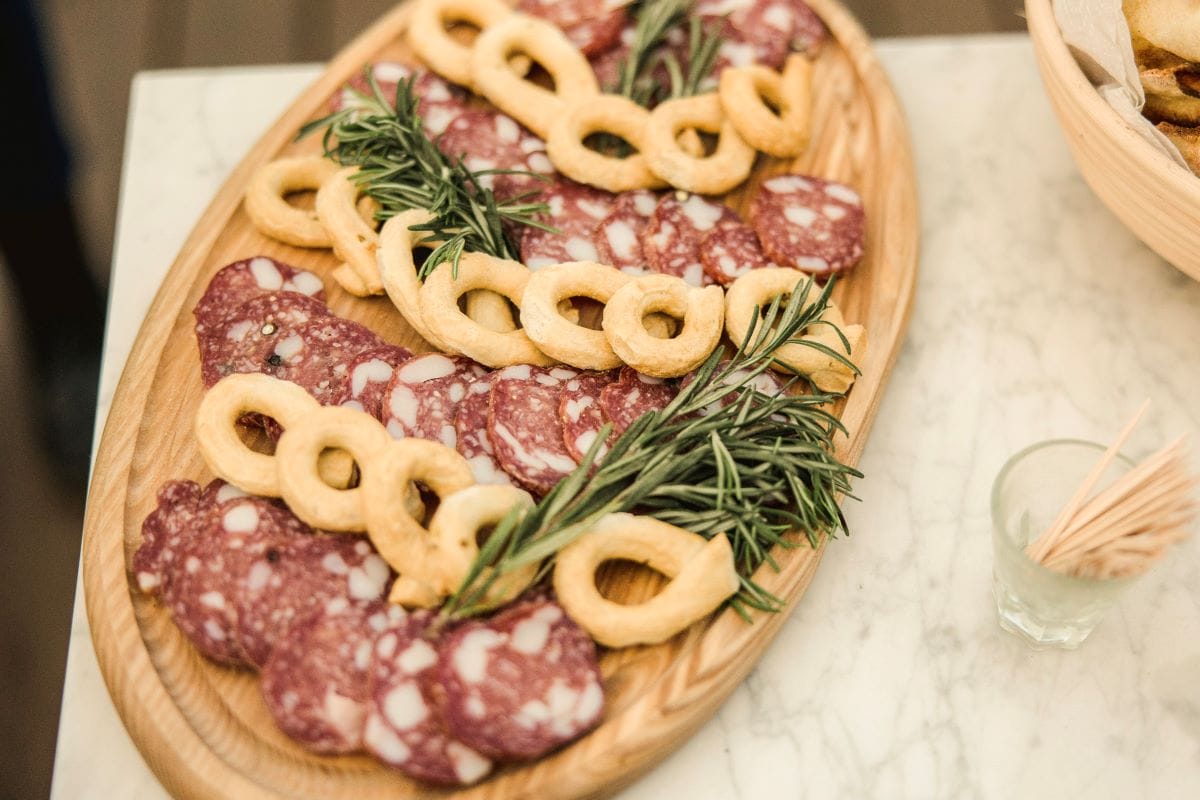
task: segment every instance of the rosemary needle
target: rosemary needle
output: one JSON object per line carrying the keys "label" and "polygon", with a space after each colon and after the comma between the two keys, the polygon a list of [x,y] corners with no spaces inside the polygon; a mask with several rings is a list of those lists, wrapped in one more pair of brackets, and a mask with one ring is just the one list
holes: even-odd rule
{"label": "rosemary needle", "polygon": [[[714,30],[703,25],[700,19],[689,16],[692,0],[645,0],[636,4],[634,33],[629,52],[619,65],[617,92],[648,108],[663,98],[664,93],[671,99],[691,96],[700,93],[712,68],[721,40]],[[686,68],[680,64],[678,57],[666,47],[669,36],[687,21],[688,49]],[[661,86],[653,75],[658,65],[664,66],[669,78],[669,87]]]}
{"label": "rosemary needle", "polygon": [[353,180],[364,185],[364,192],[379,203],[381,220],[413,208],[427,209],[434,218],[412,230],[427,231],[438,244],[420,268],[419,277],[423,279],[439,264],[449,261],[456,267],[463,252],[480,252],[506,259],[516,259],[519,252],[506,233],[506,225],[530,226],[554,230],[538,220],[537,215],[547,210],[546,204],[530,201],[535,192],[499,201],[481,179],[488,174],[521,174],[542,178],[534,173],[500,169],[472,171],[459,159],[444,155],[423,130],[411,77],[398,84],[393,111],[374,77],[367,71],[369,91],[360,95],[360,102],[302,127],[298,139],[324,128],[324,154],[341,164],[360,167]]}
{"label": "rosemary needle", "polygon": [[819,545],[823,538],[846,530],[837,499],[850,495],[850,480],[862,474],[836,460],[832,440],[844,427],[825,407],[837,396],[822,393],[766,395],[753,389],[753,380],[774,363],[774,353],[785,344],[816,346],[799,336],[819,324],[833,285],[832,279],[813,301],[806,304],[807,288],[799,286],[785,305],[778,299],[763,310],[728,362],[722,363],[722,351],[714,352],[667,407],[643,415],[624,432],[593,471],[593,463],[609,432],[606,425],[578,468],[528,511],[509,513],[487,540],[460,587],[443,608],[446,618],[470,616],[486,610],[482,599],[497,576],[531,563],[541,563],[543,573],[549,569],[554,555],[607,513],[635,510],[709,538],[723,532],[730,540],[742,586],[730,605],[745,617],[751,609],[777,612],[783,602],[752,581],[752,574],[763,562],[774,565],[770,552],[775,546]]}

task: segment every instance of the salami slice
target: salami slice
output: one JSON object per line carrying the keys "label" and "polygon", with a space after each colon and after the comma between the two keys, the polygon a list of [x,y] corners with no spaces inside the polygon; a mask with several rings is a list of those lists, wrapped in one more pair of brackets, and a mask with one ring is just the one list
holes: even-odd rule
{"label": "salami slice", "polygon": [[598,255],[591,236],[598,223],[608,215],[615,201],[615,196],[607,192],[560,178],[543,189],[539,199],[549,205],[549,213],[542,216],[541,221],[558,229],[557,233],[528,227],[521,236],[520,247],[522,261],[533,271],[555,264],[576,261],[597,261]]}
{"label": "salami slice", "polygon": [[386,391],[395,370],[413,356],[406,348],[394,345],[384,345],[380,347],[365,350],[349,361],[348,366],[349,380],[345,382],[342,394],[332,403],[357,409],[382,420]]}
{"label": "salami slice", "polygon": [[231,263],[215,273],[193,311],[197,338],[202,338],[222,323],[231,312],[247,300],[271,292],[294,292],[324,301],[324,284],[315,273],[298,269],[264,255]]}
{"label": "salami slice", "polygon": [[563,426],[558,415],[560,393],[566,382],[578,376],[577,371],[561,367],[546,369],[524,365],[515,365],[500,370],[493,377],[489,404],[487,432],[495,451],[496,459],[503,469],[521,485],[532,492],[544,495],[578,466],[565,447]]}
{"label": "salami slice", "polygon": [[772,261],[817,275],[826,275],[846,270],[858,263],[864,253],[865,215],[861,198],[855,190],[843,184],[805,175],[789,174],[774,177],[764,182],[753,200],[751,210],[753,226],[758,235],[765,253]]}
{"label": "salami slice", "polygon": [[[393,104],[399,82],[414,75],[413,94],[418,99],[417,110],[422,119],[422,125],[427,135],[433,138],[443,133],[456,117],[467,109],[467,94],[461,89],[453,86],[434,73],[423,69],[415,69],[406,64],[388,61],[376,63],[371,67],[373,75],[389,105]],[[369,91],[369,85],[364,75],[360,72],[353,77],[342,90],[331,99],[331,107],[334,112],[347,108],[363,108],[363,95]]]}
{"label": "salami slice", "polygon": [[788,0],[787,4],[791,9],[795,18],[795,25],[791,43],[793,48],[810,56],[814,57],[818,55],[828,35],[828,31],[819,16],[802,0]]}
{"label": "salami slice", "polygon": [[743,222],[723,222],[707,232],[701,240],[700,255],[705,274],[711,281],[723,285],[729,284],[751,270],[768,266],[769,262],[763,252],[758,236],[752,228]]}
{"label": "salami slice", "polygon": [[647,225],[642,230],[640,238],[647,265],[654,271],[679,277],[692,286],[701,286],[711,283],[705,272],[701,259],[701,243],[703,235],[722,224],[739,221],[737,215],[728,207],[697,195],[688,195],[682,200],[675,194],[667,194],[661,198]]}
{"label": "salami slice", "polygon": [[350,381],[351,365],[360,353],[378,349],[385,344],[371,331],[359,323],[333,316],[329,316],[312,320],[277,341],[267,361],[274,366],[275,377],[295,383],[306,390],[323,405],[335,404],[343,396]]}
{"label": "salami slice", "polygon": [[143,521],[141,542],[132,559],[132,570],[136,584],[143,593],[156,594],[161,590],[167,568],[175,561],[175,555],[188,540],[201,513],[201,490],[198,484],[192,481],[169,481],[160,488],[157,495],[157,506]]}
{"label": "salami slice", "polygon": [[510,475],[504,471],[497,460],[487,429],[488,414],[492,377],[498,373],[491,373],[475,380],[468,388],[467,394],[458,407],[455,420],[457,450],[469,463],[476,482],[482,484],[516,485]]}
{"label": "salami slice", "polygon": [[631,274],[641,274],[645,272],[645,258],[639,236],[657,207],[658,195],[645,189],[620,194],[608,215],[598,223],[593,233],[593,239],[600,263],[607,264]]}
{"label": "salami slice", "polygon": [[395,371],[386,391],[383,420],[393,438],[413,437],[438,441],[451,448],[456,448],[455,419],[458,407],[466,396],[469,385],[488,371],[480,365],[468,358],[431,353],[413,357]]}
{"label": "salami slice", "polygon": [[[560,392],[558,411],[563,430],[564,442],[568,453],[577,463],[581,463],[588,450],[593,444],[603,425],[607,422],[601,410],[599,400],[602,390],[616,379],[616,372],[585,372],[567,381]],[[602,446],[596,457],[597,464],[607,452],[607,446]]]}
{"label": "salami slice", "polygon": [[622,367],[618,380],[605,387],[600,393],[599,404],[604,416],[613,423],[615,433],[619,435],[647,412],[664,409],[677,394],[676,388],[669,382],[641,374],[629,367]]}
{"label": "salami slice", "polygon": [[274,541],[272,546],[258,553],[245,572],[237,597],[237,640],[248,661],[257,666],[265,664],[277,642],[291,624],[331,600],[339,598],[362,602],[382,599],[392,579],[392,571],[364,537],[344,534],[330,535],[309,533],[306,526],[287,511],[283,511],[294,522],[284,522],[289,526],[301,526],[306,532]]}
{"label": "salami slice", "polygon": [[330,754],[353,752],[362,748],[368,696],[371,656],[377,636],[392,623],[407,616],[402,608],[382,601],[355,602],[339,597],[328,601],[291,625],[278,641],[261,670],[261,691],[268,709],[282,731],[311,751]]}
{"label": "salami slice", "polygon": [[[707,24],[716,26],[722,41],[717,53],[712,74],[716,78],[725,67],[739,67],[757,63],[776,69],[783,65],[794,41],[808,42],[813,35],[812,22],[820,23],[810,9],[798,0],[701,0],[696,6],[695,13]],[[803,34],[798,30],[802,18],[806,27]]]}
{"label": "salami slice", "polygon": [[606,51],[615,45],[629,20],[623,3],[601,2],[594,0],[520,0],[518,10],[524,13],[543,18],[560,28],[571,42],[587,57]]}
{"label": "salami slice", "polygon": [[442,784],[471,784],[491,772],[492,761],[449,736],[442,721],[436,697],[439,688],[436,683],[437,643],[423,637],[431,617],[428,613],[418,612],[403,620],[394,621],[376,640],[370,670],[371,684],[364,735],[365,747],[381,761],[417,779]]}
{"label": "salami slice", "polygon": [[202,376],[205,387],[210,387],[229,374],[242,373],[263,373],[278,377],[283,360],[274,354],[280,342],[293,335],[310,321],[332,316],[325,304],[319,300],[293,292],[268,292],[245,301],[230,312],[225,320],[198,339],[200,351]]}
{"label": "salami slice", "polygon": [[[521,170],[544,174],[554,174],[554,169],[545,152],[545,142],[507,115],[493,109],[478,109],[464,112],[451,122],[445,132],[438,141],[439,148],[450,158],[462,158],[465,167],[475,172],[490,170]],[[540,182],[529,176],[507,175],[502,183],[499,175],[482,175],[479,182],[486,188],[491,188],[500,196],[509,197],[538,188]]]}
{"label": "salami slice", "polygon": [[489,620],[468,622],[447,635],[439,649],[438,678],[444,689],[443,716],[450,734],[477,751],[494,758],[528,759],[537,757],[581,735],[599,720],[604,701],[594,642],[551,600],[521,602]]}

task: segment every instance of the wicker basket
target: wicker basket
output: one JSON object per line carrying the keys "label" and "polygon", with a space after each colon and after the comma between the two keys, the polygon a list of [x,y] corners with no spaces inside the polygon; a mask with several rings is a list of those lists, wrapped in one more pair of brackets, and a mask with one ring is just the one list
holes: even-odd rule
{"label": "wicker basket", "polygon": [[1135,235],[1173,265],[1196,280],[1200,280],[1200,178],[1170,160],[1134,131],[1099,95],[1083,73],[1065,43],[1052,11],[1052,0],[1025,0],[1026,17],[1038,65],[1052,105],[1065,133],[1070,150],[1084,178],[1101,200]]}

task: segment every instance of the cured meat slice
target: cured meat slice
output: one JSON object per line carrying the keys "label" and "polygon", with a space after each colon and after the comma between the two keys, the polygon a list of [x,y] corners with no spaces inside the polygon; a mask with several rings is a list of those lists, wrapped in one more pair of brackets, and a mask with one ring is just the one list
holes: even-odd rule
{"label": "cured meat slice", "polygon": [[[585,372],[567,381],[560,392],[558,412],[563,429],[564,442],[568,453],[577,463],[581,463],[588,450],[595,441],[606,420],[601,410],[599,400],[602,390],[616,379],[616,371],[606,372]],[[607,447],[602,447],[595,458],[597,464],[607,452]]]}
{"label": "cured meat slice", "polygon": [[262,373],[279,377],[283,360],[274,353],[280,342],[293,335],[310,321],[332,316],[325,304],[319,300],[293,292],[268,292],[245,301],[230,312],[225,320],[198,339],[201,361],[201,371],[205,388],[210,387],[229,374],[242,373]]}
{"label": "cured meat slice", "polygon": [[825,29],[819,18],[802,0],[699,0],[694,11],[706,24],[716,26],[722,41],[717,53],[712,74],[715,79],[726,66],[738,67],[757,62],[777,70],[781,67],[792,48],[815,55],[825,37]]}
{"label": "cured meat slice", "polygon": [[246,497],[233,502],[205,506],[163,577],[162,596],[177,626],[205,656],[222,663],[236,665],[250,663],[238,637],[239,601],[244,582],[253,578],[253,565],[273,552],[291,537],[303,533],[307,527],[288,512],[264,498]]}
{"label": "cured meat slice", "polygon": [[861,198],[855,190],[843,184],[805,175],[787,174],[771,178],[762,184],[751,205],[752,223],[767,257],[780,265],[793,267],[820,276],[847,270],[859,262],[864,252],[865,215]]}
{"label": "cured meat slice", "polygon": [[593,239],[600,263],[607,264],[631,274],[641,274],[645,272],[645,258],[639,236],[657,207],[658,195],[647,190],[638,190],[622,193],[607,216],[599,222],[593,233]]}
{"label": "cured meat slice", "polygon": [[350,381],[351,365],[358,355],[369,350],[376,350],[385,344],[371,331],[359,323],[333,316],[329,316],[312,320],[277,341],[266,361],[275,367],[274,376],[297,384],[306,390],[323,405],[335,404],[343,396]]}
{"label": "cured meat slice", "polygon": [[577,464],[566,449],[563,427],[558,414],[560,393],[565,384],[579,374],[574,370],[561,367],[546,369],[524,365],[515,365],[500,370],[493,376],[488,415],[488,435],[495,451],[496,459],[503,469],[522,486],[537,494],[545,495],[563,478],[575,469]]}
{"label": "cured meat slice", "polygon": [[787,4],[791,9],[795,17],[795,25],[791,43],[793,48],[812,57],[817,56],[828,34],[826,27],[818,15],[802,0],[788,0]]}
{"label": "cured meat slice", "polygon": [[485,368],[468,358],[431,353],[413,357],[395,371],[386,391],[386,400],[383,410],[383,420],[393,438],[413,437],[438,441],[450,448],[456,448],[455,419],[458,407],[466,396],[469,385],[476,379],[487,373]]}
{"label": "cured meat slice", "polygon": [[271,292],[294,292],[324,301],[324,284],[315,273],[299,269],[265,256],[259,256],[234,262],[224,267],[215,274],[193,310],[196,336],[201,339],[222,323],[231,312],[243,303],[257,296]]}
{"label": "cured meat slice", "polygon": [[157,492],[157,506],[143,521],[141,542],[132,559],[132,570],[136,584],[143,593],[156,594],[161,590],[165,571],[174,561],[175,555],[188,540],[201,513],[201,490],[198,484],[192,481],[168,481]]}
{"label": "cured meat slice", "polygon": [[[438,147],[450,158],[462,158],[464,165],[473,172],[492,170],[521,170],[544,174],[554,174],[554,168],[545,151],[545,142],[510,117],[491,108],[465,111],[452,121],[438,141]],[[508,197],[534,190],[541,185],[538,180],[529,176],[513,175],[482,175],[479,180],[482,186],[493,189],[499,196]]]}
{"label": "cured meat slice", "polygon": [[545,19],[560,28],[571,42],[587,57],[606,51],[615,45],[628,21],[625,4],[620,2],[598,2],[594,0],[521,0],[517,7],[519,11]]}
{"label": "cured meat slice", "polygon": [[311,751],[322,753],[348,753],[361,749],[369,689],[369,669],[375,641],[381,631],[407,616],[401,607],[378,601],[361,602],[339,597],[328,601],[291,625],[279,639],[261,670],[261,691],[268,709],[282,731]]}
{"label": "cured meat slice", "polygon": [[539,200],[548,204],[550,213],[542,215],[540,221],[557,229],[557,233],[530,227],[523,232],[520,243],[521,260],[533,271],[555,264],[576,261],[596,261],[599,256],[591,238],[596,225],[608,215],[615,201],[615,196],[608,192],[560,178],[542,190]]}
{"label": "cured meat slice", "polygon": [[582,629],[570,620],[555,601],[540,600],[521,602],[486,621],[473,621],[462,625],[446,636],[439,650],[438,679],[444,690],[442,714],[450,734],[475,750],[497,759],[533,759],[579,736],[598,722],[604,702],[594,643]]}
{"label": "cured meat slice", "polygon": [[[748,384],[750,388],[769,397],[776,397],[784,391],[785,381],[771,371],[764,371],[751,379]],[[737,401],[741,395],[741,391],[731,390],[729,393],[700,410],[699,415],[706,416]],[[743,369],[738,369],[725,377],[722,383],[726,385],[736,386],[750,377],[750,371]],[[683,377],[680,381],[679,391],[681,392],[695,381],[696,373],[692,372]],[[717,372],[724,370],[729,362],[721,362],[717,368]]]}
{"label": "cured meat slice", "polygon": [[[415,69],[403,63],[387,61],[374,64],[371,68],[374,77],[389,105],[393,104],[399,82],[416,74],[413,86],[414,96],[418,99],[417,110],[422,119],[422,125],[427,135],[433,138],[443,133],[454,119],[467,109],[467,93],[461,89],[453,86],[434,73],[423,69]],[[369,84],[361,71],[353,77],[342,90],[331,99],[331,107],[334,112],[345,108],[363,108],[362,94],[369,92]]]}
{"label": "cured meat slice", "polygon": [[482,484],[516,485],[510,475],[504,471],[497,460],[487,429],[488,413],[493,376],[498,373],[491,373],[475,380],[468,388],[466,396],[458,407],[455,420],[457,450],[469,463],[476,482]]}
{"label": "cured meat slice", "polygon": [[395,369],[412,357],[411,351],[397,345],[384,345],[381,347],[365,350],[353,358],[348,365],[349,380],[345,383],[343,392],[333,404],[348,406],[367,413],[378,419],[382,419],[386,390]]}
{"label": "cured meat slice", "polygon": [[618,380],[605,387],[600,393],[599,404],[606,419],[612,422],[617,435],[621,434],[647,412],[664,409],[677,394],[676,388],[669,382],[641,374],[629,367],[622,367]]}
{"label": "cured meat slice", "polygon": [[288,511],[284,511],[290,528],[300,527],[304,532],[277,540],[269,547],[258,553],[245,571],[237,597],[237,640],[248,662],[259,667],[266,662],[279,639],[291,624],[331,600],[339,598],[363,602],[382,599],[392,579],[392,571],[363,536],[342,534],[332,535],[315,534]]}
{"label": "cured meat slice", "polygon": [[693,194],[681,200],[677,194],[667,194],[661,198],[647,225],[642,230],[640,238],[647,265],[654,271],[679,277],[694,287],[712,283],[706,275],[701,259],[701,242],[704,235],[721,224],[740,221],[737,215],[726,206]]}
{"label": "cured meat slice", "polygon": [[448,735],[439,711],[436,696],[440,688],[436,683],[437,643],[423,637],[432,615],[420,612],[393,622],[376,639],[370,670],[370,687],[364,738],[366,749],[384,763],[420,780],[443,784],[471,784],[483,777],[493,769],[490,760]]}
{"label": "cured meat slice", "polygon": [[700,255],[705,274],[711,281],[726,286],[751,270],[768,266],[769,262],[763,252],[758,236],[752,228],[743,222],[723,222],[706,233],[701,240]]}

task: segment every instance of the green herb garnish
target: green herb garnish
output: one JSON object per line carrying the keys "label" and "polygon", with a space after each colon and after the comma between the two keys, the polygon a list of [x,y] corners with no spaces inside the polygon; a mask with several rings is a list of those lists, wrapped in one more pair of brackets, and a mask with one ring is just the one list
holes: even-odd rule
{"label": "green herb garnish", "polygon": [[463,252],[480,252],[506,259],[518,259],[518,250],[505,231],[504,223],[554,230],[536,218],[548,209],[544,203],[530,201],[536,191],[500,201],[480,180],[484,175],[519,174],[542,178],[530,172],[499,169],[472,171],[458,158],[446,157],[423,131],[411,78],[398,84],[393,111],[374,78],[368,71],[369,92],[360,94],[360,102],[302,127],[298,139],[322,128],[325,155],[343,165],[360,167],[353,180],[364,185],[364,193],[380,203],[380,219],[387,219],[403,211],[416,208],[429,210],[433,217],[427,224],[413,226],[412,230],[429,232],[438,243],[419,269],[419,278],[424,279],[441,263],[449,261],[456,267]]}
{"label": "green herb garnish", "polygon": [[[688,16],[692,4],[691,0],[645,0],[634,7],[635,29],[629,53],[620,65],[617,92],[648,108],[665,97],[672,99],[697,95],[711,70],[722,39],[714,31],[705,27],[699,19]],[[689,35],[687,66],[686,72],[675,54],[665,47],[670,33],[686,21]],[[659,63],[665,67],[670,78],[670,87],[661,86],[652,76]]]}
{"label": "green herb garnish", "polygon": [[[666,408],[643,415],[621,436],[593,472],[593,462],[610,431],[603,429],[580,466],[526,513],[516,508],[494,529],[457,592],[448,600],[441,613],[451,619],[486,611],[483,597],[497,577],[527,564],[542,563],[542,574],[549,570],[554,555],[607,513],[636,511],[708,537],[725,532],[732,546],[742,588],[729,603],[740,615],[749,619],[749,610],[778,611],[783,602],[753,581],[752,574],[764,562],[775,565],[770,552],[774,546],[794,547],[806,540],[812,547],[846,529],[837,499],[850,495],[850,479],[862,474],[836,460],[832,438],[845,428],[824,406],[838,396],[821,393],[769,396],[754,390],[752,381],[775,362],[774,353],[786,343],[813,346],[854,368],[844,356],[818,343],[798,338],[809,328],[819,325],[834,282],[830,281],[813,302],[804,304],[811,278],[782,305],[780,298],[759,312],[749,334],[725,365],[719,348]],[[718,405],[732,394],[737,399],[727,405]],[[790,534],[800,530],[805,540]]]}

